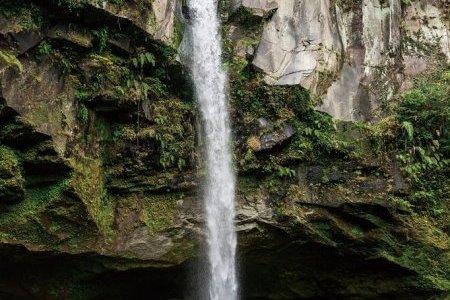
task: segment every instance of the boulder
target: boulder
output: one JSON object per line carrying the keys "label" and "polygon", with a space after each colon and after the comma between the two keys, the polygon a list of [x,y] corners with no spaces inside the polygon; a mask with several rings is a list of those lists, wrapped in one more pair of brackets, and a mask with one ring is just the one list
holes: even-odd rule
{"label": "boulder", "polygon": [[[259,137],[259,140],[255,143],[253,143],[253,149],[253,150],[258,151],[263,151],[272,149],[277,146],[281,145],[287,141],[294,135],[295,131],[293,127],[289,125],[286,125],[281,131],[268,133],[263,135]],[[251,145],[252,143],[250,142],[247,144]]]}

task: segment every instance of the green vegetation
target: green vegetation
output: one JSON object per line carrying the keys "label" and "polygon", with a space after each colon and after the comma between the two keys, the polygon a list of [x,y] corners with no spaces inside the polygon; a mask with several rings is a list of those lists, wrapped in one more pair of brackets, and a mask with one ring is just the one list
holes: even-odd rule
{"label": "green vegetation", "polygon": [[37,48],[37,52],[38,56],[44,56],[49,55],[52,51],[52,46],[46,41],[44,41],[40,43]]}
{"label": "green vegetation", "polygon": [[0,145],[0,204],[7,202],[13,202],[20,201],[23,196],[24,191],[24,187],[25,181],[22,175],[20,161],[19,163],[19,158],[13,150],[4,146]]}
{"label": "green vegetation", "polygon": [[1,215],[0,220],[0,231],[10,239],[15,240],[25,240],[32,245],[44,245],[52,247],[58,242],[47,232],[45,227],[42,224],[43,220],[40,217],[40,213],[44,211],[50,205],[62,198],[62,192],[67,189],[68,181],[62,181],[49,186],[28,189],[25,194],[23,201],[11,207],[11,208],[8,212]]}
{"label": "green vegetation", "polygon": [[153,112],[157,126],[155,132],[155,138],[159,143],[160,150],[159,159],[159,164],[164,168],[176,167],[181,170],[186,166],[194,150],[194,130],[191,124],[184,122],[192,109],[189,105],[181,102],[178,100],[174,99],[172,100],[159,101],[153,105]]}
{"label": "green vegetation", "polygon": [[[54,0],[47,3],[9,0],[0,4],[0,15],[8,18],[9,33],[42,28],[42,34],[64,21],[54,11],[68,13],[71,21],[52,38],[48,36],[39,44],[20,56],[20,60],[36,66],[37,72],[22,71],[43,92],[61,91],[62,97],[42,97],[44,106],[35,108],[28,116],[13,106],[22,108],[34,98],[33,91],[15,100],[6,92],[0,102],[0,242],[6,245],[19,244],[28,249],[25,256],[37,250],[76,254],[62,262],[51,275],[33,278],[24,277],[31,294],[50,289],[50,293],[39,298],[84,298],[103,296],[89,280],[94,279],[102,286],[102,271],[114,278],[116,269],[125,277],[147,272],[151,268],[183,263],[197,254],[195,235],[202,222],[197,201],[200,145],[196,145],[197,114],[187,73],[175,59],[183,24],[175,19],[175,34],[171,46],[157,42],[128,22],[99,22],[87,20],[94,0]],[[448,193],[449,136],[448,131],[450,74],[448,70],[418,78],[412,88],[383,107],[385,115],[375,124],[336,121],[326,114],[315,110],[316,103],[307,90],[299,86],[269,86],[251,63],[249,47],[257,47],[264,21],[240,10],[224,24],[225,35],[237,24],[242,27],[233,32],[233,39],[225,38],[224,66],[230,75],[230,91],[239,204],[240,246],[245,256],[260,255],[259,247],[264,243],[264,251],[275,257],[270,263],[258,258],[265,266],[283,266],[279,272],[288,283],[281,298],[296,294],[317,297],[317,282],[331,282],[330,290],[358,296],[361,292],[378,296],[409,289],[431,292],[448,290]],[[117,13],[126,5],[127,13],[147,13],[152,1],[138,0],[130,2],[109,0],[109,7]],[[20,71],[23,67],[13,51],[5,47],[0,52],[0,64]],[[152,241],[162,242],[161,257],[146,260],[148,247]],[[335,79],[336,74],[323,71],[319,76],[323,88]],[[343,9],[353,9],[361,1],[335,0]],[[52,83],[42,81],[41,68],[52,68]],[[330,253],[342,255],[333,270],[331,261],[320,261]],[[289,272],[282,268],[296,259],[300,260]],[[377,271],[379,263],[392,275],[387,277]],[[26,261],[17,272],[34,267]],[[355,275],[355,261],[364,265]],[[403,187],[397,189],[394,171]],[[415,47],[417,51],[428,52],[428,47]],[[282,137],[287,127],[294,134]],[[230,1],[221,1],[222,8],[230,5]],[[274,145],[263,147],[273,137]],[[117,289],[107,287],[112,296]]]}
{"label": "green vegetation", "polygon": [[[244,69],[244,75],[236,75],[233,79],[231,86],[233,120],[238,131],[238,135],[248,137],[247,148],[238,149],[242,158],[239,163],[243,170],[258,168],[268,172],[276,172],[284,165],[306,160],[313,161],[330,154],[345,155],[348,151],[346,142],[340,138],[335,128],[331,117],[314,109],[315,105],[308,92],[300,86],[284,87],[275,87],[264,84],[258,76],[250,72],[246,74]],[[286,125],[294,128],[295,134],[280,153],[264,154],[258,154],[253,151],[260,136],[282,130]],[[271,125],[264,129],[258,129],[258,121],[262,117]]]}
{"label": "green vegetation", "polygon": [[0,176],[3,177],[8,174],[13,174],[17,172],[19,166],[20,166],[18,157],[17,156],[12,149],[9,148],[5,146],[0,145],[0,159],[1,157],[0,166]]}
{"label": "green vegetation", "polygon": [[4,0],[0,5],[0,16],[4,17],[9,20],[4,26],[3,30],[11,32],[18,32],[26,30],[35,30],[41,28],[44,22],[44,19],[41,11],[38,6],[28,1],[20,0],[17,1],[13,0]]}
{"label": "green vegetation", "polygon": [[[391,205],[401,207],[406,210],[413,208],[416,212],[439,218],[442,225],[448,222],[447,212],[449,208],[446,198],[449,193],[449,185],[448,171],[450,152],[449,119],[450,113],[450,76],[449,70],[444,68],[416,78],[413,83],[413,87],[406,91],[396,99],[387,103],[384,108],[386,116],[374,124],[356,124],[360,131],[364,132],[366,136],[370,138],[370,145],[380,157],[394,155],[401,170],[411,187],[410,193],[406,196],[394,196],[390,198]],[[367,155],[370,151],[365,151],[358,156]],[[348,140],[352,145],[356,145],[354,140]],[[349,155],[357,154],[354,149]]]}
{"label": "green vegetation", "polygon": [[90,216],[94,221],[99,231],[107,239],[111,238],[114,233],[112,227],[114,217],[113,208],[113,204],[109,198],[105,187],[104,176],[101,166],[101,162],[97,160],[85,157],[79,157],[71,160],[72,167],[74,168],[74,173],[70,181],[70,184],[78,196],[83,202]]}
{"label": "green vegetation", "polygon": [[176,201],[183,198],[176,194],[174,195],[160,195],[146,198],[143,202],[144,208],[144,212],[143,220],[152,232],[164,231],[171,227],[175,226],[175,221],[178,211],[177,205]]}
{"label": "green vegetation", "polygon": [[87,124],[89,117],[89,111],[84,104],[80,104],[78,111],[78,118],[83,124]]}
{"label": "green vegetation", "polygon": [[399,152],[397,156],[403,170],[412,184],[414,189],[409,199],[411,203],[420,209],[424,209],[430,213],[436,215],[446,214],[444,207],[446,205],[444,200],[449,193],[450,182],[448,176],[448,168],[450,160],[450,135],[449,131],[450,107],[450,70],[433,74],[417,80],[413,88],[403,94],[398,105],[395,109],[398,122],[401,126],[401,130],[397,145]]}
{"label": "green vegetation", "polygon": [[99,54],[100,53],[104,52],[107,48],[107,43],[110,36],[110,35],[109,31],[107,27],[103,27],[101,28],[93,31],[94,35],[97,39],[97,44]]}

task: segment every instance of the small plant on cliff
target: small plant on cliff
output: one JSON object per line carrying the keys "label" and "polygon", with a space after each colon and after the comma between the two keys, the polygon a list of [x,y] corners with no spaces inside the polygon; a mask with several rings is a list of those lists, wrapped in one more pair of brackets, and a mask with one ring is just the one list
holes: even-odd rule
{"label": "small plant on cliff", "polygon": [[142,52],[144,53],[140,53],[135,57],[131,60],[134,67],[137,68],[142,69],[147,65],[153,66],[154,67],[156,62],[153,54],[149,52]]}
{"label": "small plant on cliff", "polygon": [[[158,97],[162,96],[166,92],[163,84],[157,78],[151,77],[146,75],[145,70],[147,68],[153,68],[156,63],[155,58],[152,53],[148,52],[141,52],[136,56],[131,59],[131,63],[135,71],[134,73],[130,73],[128,77],[126,83],[126,87],[134,92],[137,102],[148,99],[149,92]],[[123,92],[125,93],[125,89]]]}
{"label": "small plant on cliff", "polygon": [[296,173],[296,171],[287,167],[279,166],[277,169],[277,173],[278,177],[286,177],[290,178],[295,177]]}
{"label": "small plant on cliff", "polygon": [[48,42],[44,41],[42,42],[41,42],[37,48],[37,55],[42,57],[43,56],[49,55],[52,51],[52,46]]}
{"label": "small plant on cliff", "polygon": [[65,7],[71,11],[83,8],[85,5],[89,3],[89,0],[58,0],[57,3],[60,7],[61,6]]}
{"label": "small plant on cliff", "polygon": [[107,27],[102,27],[102,28],[93,32],[95,37],[97,38],[97,44],[98,50],[100,53],[104,52],[107,48],[107,43],[110,35],[109,31]]}
{"label": "small plant on cliff", "polygon": [[83,124],[87,124],[89,117],[89,111],[84,104],[80,104],[78,112],[78,118]]}
{"label": "small plant on cliff", "polygon": [[194,150],[194,130],[189,122],[185,122],[186,118],[189,118],[192,108],[190,105],[182,102],[177,99],[168,99],[155,102],[152,106],[152,114],[156,123],[155,131],[155,138],[159,145],[159,164],[164,169],[175,167],[182,169],[187,165]]}

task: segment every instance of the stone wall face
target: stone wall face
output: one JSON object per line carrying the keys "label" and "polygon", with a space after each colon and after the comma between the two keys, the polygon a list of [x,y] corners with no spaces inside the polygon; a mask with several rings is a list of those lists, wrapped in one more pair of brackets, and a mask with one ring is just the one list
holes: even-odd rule
{"label": "stone wall face", "polygon": [[[265,79],[268,84],[279,85],[300,85],[310,90],[323,100],[319,108],[340,120],[366,120],[374,118],[372,113],[379,107],[381,95],[387,100],[397,92],[403,78],[404,57],[416,51],[414,44],[406,49],[399,47],[408,41],[437,45],[442,53],[449,58],[449,44],[448,7],[432,1],[415,1],[409,5],[404,4],[399,0],[382,1],[376,0],[368,0],[351,3],[324,0],[314,1],[289,0],[278,2],[277,8],[273,16],[264,21],[264,27],[253,63],[259,69],[266,75]],[[370,87],[389,81],[383,89],[388,91],[384,96]],[[328,86],[323,86],[324,77],[332,77],[328,81]]]}
{"label": "stone wall face", "polygon": [[[446,299],[449,289],[447,172],[448,131],[446,127],[449,79],[448,3],[440,1],[360,0],[224,0],[219,2],[223,26],[223,66],[229,73],[229,89],[235,165],[237,172],[237,211],[242,297],[250,299],[392,299]],[[204,282],[203,252],[205,231],[201,196],[202,156],[201,120],[189,77],[189,21],[196,16],[181,0],[45,0],[1,0],[0,5],[0,299],[198,299],[196,281]]]}

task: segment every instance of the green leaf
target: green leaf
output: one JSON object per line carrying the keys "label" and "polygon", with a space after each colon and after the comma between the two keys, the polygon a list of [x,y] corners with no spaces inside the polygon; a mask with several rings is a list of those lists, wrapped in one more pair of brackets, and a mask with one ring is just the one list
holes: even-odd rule
{"label": "green leaf", "polygon": [[402,127],[406,130],[409,142],[410,141],[412,141],[414,136],[414,129],[413,124],[407,121],[403,121],[405,122],[402,122]]}

